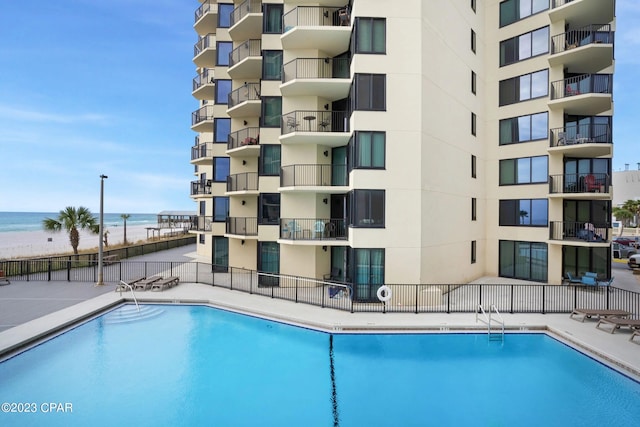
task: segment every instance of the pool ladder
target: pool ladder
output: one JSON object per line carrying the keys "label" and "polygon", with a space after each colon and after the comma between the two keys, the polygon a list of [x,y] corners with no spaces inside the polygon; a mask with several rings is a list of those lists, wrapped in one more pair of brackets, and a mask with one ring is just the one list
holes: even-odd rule
{"label": "pool ladder", "polygon": [[[485,311],[481,303],[476,311],[476,324],[479,320],[487,325],[487,332],[489,341],[495,340],[504,342],[504,321],[496,306],[493,303],[490,307],[488,316]],[[499,329],[493,327],[496,323]],[[494,323],[492,326],[492,320]]]}
{"label": "pool ladder", "polygon": [[120,279],[120,283],[118,286],[121,296],[123,290],[127,291],[127,287],[130,290],[132,295],[138,312],[140,312],[140,308],[135,295],[133,287],[128,283],[121,280]]}

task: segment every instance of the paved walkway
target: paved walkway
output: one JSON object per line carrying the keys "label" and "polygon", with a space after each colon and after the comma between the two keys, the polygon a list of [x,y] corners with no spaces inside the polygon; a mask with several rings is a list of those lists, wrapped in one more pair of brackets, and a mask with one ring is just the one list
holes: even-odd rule
{"label": "paved walkway", "polygon": [[[183,283],[178,286],[161,292],[135,292],[141,302],[174,303],[205,303],[228,310],[252,313],[276,320],[315,327],[337,333],[356,330],[387,331],[397,330],[443,332],[455,331],[473,332],[486,331],[486,326],[476,322],[475,315],[468,313],[454,314],[432,313],[411,314],[407,313],[352,313],[269,298],[200,284]],[[62,326],[72,325],[77,319],[90,317],[131,298],[131,294],[115,292],[115,284],[96,287],[91,283],[44,282],[15,282],[10,285],[0,287],[0,354],[21,348],[34,337],[42,337],[54,332]],[[596,321],[587,320],[583,323],[569,318],[569,314],[508,314],[503,315],[508,332],[549,331],[556,337],[593,352],[605,362],[617,367],[623,367],[631,375],[640,378],[640,339],[629,343],[629,331],[621,331],[611,334],[595,328]],[[142,256],[136,259],[149,261],[172,260],[195,260],[194,245]],[[615,269],[616,285],[631,290],[639,290],[638,280],[629,270]],[[493,278],[492,283],[498,283],[498,279]]]}

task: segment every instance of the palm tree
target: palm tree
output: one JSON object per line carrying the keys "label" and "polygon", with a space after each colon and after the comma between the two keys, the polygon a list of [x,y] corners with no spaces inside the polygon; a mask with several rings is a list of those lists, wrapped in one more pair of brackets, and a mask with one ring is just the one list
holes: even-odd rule
{"label": "palm tree", "polygon": [[88,230],[95,234],[99,234],[99,225],[96,218],[92,214],[89,209],[82,207],[75,208],[70,206],[60,211],[57,219],[47,218],[43,219],[43,226],[46,231],[55,232],[59,232],[65,230],[69,235],[70,242],[73,249],[74,254],[78,255],[78,249],[80,236],[79,230]]}
{"label": "palm tree", "polygon": [[126,246],[127,242],[127,236],[126,232],[127,220],[130,216],[129,214],[121,214],[120,216],[124,221],[124,243]]}
{"label": "palm tree", "polygon": [[612,212],[616,219],[620,220],[621,226],[620,231],[618,235],[623,236],[624,226],[629,224],[630,220],[634,218],[633,212],[623,207],[613,207]]}
{"label": "palm tree", "polygon": [[636,200],[630,199],[626,201],[623,203],[622,208],[627,210],[632,213],[632,216],[633,222],[636,227],[638,226],[638,217],[640,214],[640,200]]}

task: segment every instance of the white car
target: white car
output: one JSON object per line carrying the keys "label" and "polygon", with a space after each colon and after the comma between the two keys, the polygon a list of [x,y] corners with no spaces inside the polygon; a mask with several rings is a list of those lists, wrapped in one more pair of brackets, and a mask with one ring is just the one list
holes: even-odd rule
{"label": "white car", "polygon": [[630,255],[628,262],[628,266],[632,269],[636,269],[640,268],[640,254]]}

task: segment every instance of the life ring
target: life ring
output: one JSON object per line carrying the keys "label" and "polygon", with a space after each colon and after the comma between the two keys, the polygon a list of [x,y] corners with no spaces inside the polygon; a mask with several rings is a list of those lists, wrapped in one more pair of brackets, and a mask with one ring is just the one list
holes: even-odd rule
{"label": "life ring", "polygon": [[390,300],[392,296],[392,292],[390,288],[388,286],[384,285],[377,289],[377,298],[382,302],[386,302]]}

